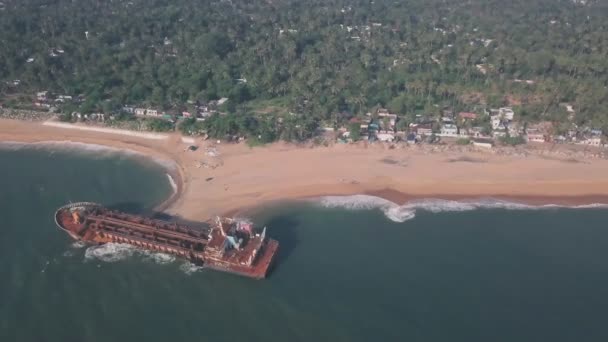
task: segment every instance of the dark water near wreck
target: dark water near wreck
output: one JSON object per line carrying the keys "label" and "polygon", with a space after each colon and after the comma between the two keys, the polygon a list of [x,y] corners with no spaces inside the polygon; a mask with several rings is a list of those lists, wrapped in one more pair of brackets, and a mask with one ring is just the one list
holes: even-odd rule
{"label": "dark water near wreck", "polygon": [[517,210],[487,209],[464,212],[431,213],[418,210],[415,218],[402,223],[391,222],[380,210],[351,211],[343,209],[325,209],[311,204],[291,205],[263,210],[253,216],[257,223],[269,226],[269,234],[280,241],[282,249],[278,266],[270,278],[261,282],[204,270],[193,271],[187,263],[158,255],[141,253],[123,249],[78,247],[53,225],[52,214],[56,207],[70,200],[91,200],[133,211],[149,210],[169,195],[171,189],[161,167],[144,164],[121,157],[94,157],[41,150],[0,151],[0,341],[443,341],[608,341],[608,226],[608,210],[578,209]]}

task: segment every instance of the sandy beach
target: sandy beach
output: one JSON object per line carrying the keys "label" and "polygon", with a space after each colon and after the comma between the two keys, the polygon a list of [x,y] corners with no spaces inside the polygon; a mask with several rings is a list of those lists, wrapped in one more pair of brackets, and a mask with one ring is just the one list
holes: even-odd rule
{"label": "sandy beach", "polygon": [[117,149],[134,151],[162,160],[175,162],[176,167],[171,171],[179,192],[160,208],[184,219],[201,221],[220,214],[237,211],[276,201],[331,195],[369,194],[385,198],[399,204],[418,198],[463,199],[490,197],[535,204],[552,204],[577,205],[608,202],[608,160],[600,159],[577,160],[531,156],[502,156],[482,151],[429,153],[417,147],[389,149],[386,145],[377,144],[372,146],[336,145],[329,147],[301,147],[280,143],[264,147],[251,148],[244,144],[228,144],[197,140],[198,151],[186,151],[187,146],[178,134],[172,134],[166,139],[157,139],[103,132],[50,126],[37,123],[0,119],[0,141],[32,142],[67,141],[108,146]]}

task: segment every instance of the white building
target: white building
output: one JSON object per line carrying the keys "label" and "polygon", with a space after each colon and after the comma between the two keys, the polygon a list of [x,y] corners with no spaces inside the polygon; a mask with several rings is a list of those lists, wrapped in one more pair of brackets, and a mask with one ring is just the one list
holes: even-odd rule
{"label": "white building", "polygon": [[445,124],[441,127],[440,132],[440,134],[438,135],[445,137],[457,137],[458,135],[458,129],[456,125],[452,124]]}
{"label": "white building", "polygon": [[593,137],[591,138],[585,139],[578,142],[576,143],[578,144],[592,146],[598,147],[601,146],[601,138],[597,137]]}
{"label": "white building", "polygon": [[385,112],[380,109],[379,109],[377,114],[379,118],[387,118],[389,122],[389,127],[385,127],[385,129],[391,129],[395,126],[397,118],[397,116],[396,114],[392,114],[387,111]]}
{"label": "white building", "polygon": [[158,110],[150,109],[149,108],[146,112],[146,116],[150,116],[155,117],[162,115],[161,114]]}
{"label": "white building", "polygon": [[493,138],[497,138],[504,137],[507,135],[507,131],[503,129],[498,129],[500,130],[494,130],[492,133]]}
{"label": "white building", "polygon": [[146,112],[146,109],[142,108],[135,108],[134,112],[136,116],[145,116]]}
{"label": "white building", "polygon": [[544,143],[545,141],[545,137],[543,133],[536,129],[528,129],[526,137],[528,142],[537,142]]}
{"label": "white building", "polygon": [[40,101],[46,101],[47,97],[48,91],[41,91],[43,92],[38,92],[37,95],[37,100]]}
{"label": "white building", "polygon": [[501,107],[503,108],[499,108],[499,115],[506,120],[512,121],[514,117],[514,112],[511,107]]}
{"label": "white building", "polygon": [[497,129],[502,125],[500,116],[493,116],[492,115],[491,120],[492,129],[495,130]]}
{"label": "white building", "polygon": [[510,136],[514,137],[519,136],[523,134],[523,127],[522,127],[518,124],[519,123],[513,122],[508,125],[507,130]]}
{"label": "white building", "polygon": [[386,142],[390,142],[394,141],[395,138],[393,134],[387,133],[377,133],[377,135],[376,136],[379,141]]}

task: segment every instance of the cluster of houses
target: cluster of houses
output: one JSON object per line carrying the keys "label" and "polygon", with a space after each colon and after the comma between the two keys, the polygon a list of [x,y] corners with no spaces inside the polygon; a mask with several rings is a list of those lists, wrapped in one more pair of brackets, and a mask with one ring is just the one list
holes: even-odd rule
{"label": "cluster of houses", "polygon": [[[385,142],[404,141],[409,143],[430,142],[435,142],[440,139],[452,140],[465,139],[470,140],[474,145],[491,148],[496,140],[507,137],[521,137],[524,142],[541,143],[551,142],[560,143],[569,143],[593,146],[603,146],[602,136],[603,132],[598,129],[576,127],[574,123],[566,135],[555,135],[552,122],[542,122],[524,125],[515,120],[515,112],[510,106],[495,109],[485,110],[480,114],[472,112],[460,112],[456,114],[448,109],[443,110],[441,116],[417,115],[413,121],[407,125],[397,125],[400,119],[398,115],[394,114],[383,108],[378,109],[375,115],[367,113],[366,118],[351,118],[349,124],[360,124],[360,135],[364,140]],[[350,133],[344,126],[340,131],[342,140],[346,141],[350,137]],[[567,110],[572,112],[572,107],[568,105]]]}
{"label": "cluster of houses", "polygon": [[[192,105],[193,110],[174,113],[168,113],[162,110],[154,108],[148,108],[129,106],[122,106],[122,112],[133,115],[140,118],[158,118],[170,120],[176,118],[195,118],[198,120],[202,120],[218,112],[218,107],[228,101],[228,98],[222,98],[210,101],[205,103],[198,101],[188,103]],[[61,105],[69,103],[81,104],[84,100],[84,96],[57,95],[47,91],[41,91],[36,93],[35,99],[33,103],[34,107],[51,111],[55,111],[55,109]],[[93,119],[103,121],[107,115],[112,115],[109,113],[97,113],[86,115],[78,113],[72,113],[74,117],[80,119]]]}
{"label": "cluster of houses", "polygon": [[213,100],[206,103],[199,102],[201,101],[189,103],[193,105],[193,110],[189,111],[183,111],[176,115],[172,115],[161,110],[150,108],[138,108],[130,106],[125,106],[121,109],[125,112],[141,118],[157,118],[172,119],[176,116],[179,118],[195,118],[198,120],[204,120],[215,113],[218,113],[218,107],[228,101],[228,98],[222,98],[217,100]]}
{"label": "cluster of houses", "polygon": [[55,95],[47,91],[42,91],[37,93],[36,94],[36,98],[33,105],[38,108],[50,109],[57,106],[62,104],[69,103],[77,101],[82,101],[82,97],[77,97],[75,98],[69,95]]}
{"label": "cluster of houses", "polygon": [[[455,113],[449,109],[444,109],[440,115],[416,115],[413,121],[406,125],[399,124],[400,116],[384,108],[379,108],[375,114],[368,113],[363,117],[354,117],[349,120],[349,127],[358,126],[361,138],[366,140],[386,142],[405,141],[409,143],[435,142],[441,139],[470,140],[474,145],[491,148],[496,140],[506,137],[521,137],[525,142],[540,143],[552,142],[557,143],[568,143],[592,146],[604,146],[602,130],[586,127],[581,127],[571,124],[571,129],[562,134],[555,134],[552,122],[542,122],[524,125],[517,121],[512,107],[503,107],[475,112],[463,112]],[[128,106],[123,106],[122,111],[140,118],[158,118],[170,120],[184,118],[195,118],[201,121],[218,112],[218,107],[228,101],[228,97],[204,103],[200,101],[189,101],[191,110],[168,113],[159,109]],[[57,106],[68,103],[79,103],[85,100],[83,96],[55,95],[47,91],[41,91],[36,94],[34,106],[52,111]],[[73,113],[74,118],[102,121],[106,119],[106,114],[97,113],[86,115]],[[342,126],[339,130],[341,141],[347,141],[352,133]],[[567,110],[571,122],[575,114],[573,107],[568,104],[560,104]]]}

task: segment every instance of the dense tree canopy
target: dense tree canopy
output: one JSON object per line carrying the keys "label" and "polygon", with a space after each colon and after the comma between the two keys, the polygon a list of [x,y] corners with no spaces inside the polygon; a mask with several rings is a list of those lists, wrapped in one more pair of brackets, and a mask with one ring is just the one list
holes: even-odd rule
{"label": "dense tree canopy", "polygon": [[[457,109],[508,104],[522,106],[518,112],[523,121],[558,120],[565,115],[558,103],[570,102],[577,111],[576,122],[608,126],[608,116],[605,109],[608,104],[608,3],[601,1],[551,0],[367,0],[284,0],[262,1],[238,0],[205,1],[183,0],[22,0],[5,2],[0,7],[0,92],[5,95],[48,90],[72,95],[83,94],[89,110],[111,111],[123,104],[158,106],[167,109],[183,106],[189,101],[230,98],[230,112],[260,110],[280,102],[279,110],[297,112],[293,119],[303,121],[279,132],[288,139],[302,140],[301,125],[316,124],[317,120],[331,120],[334,113],[345,111],[360,113],[380,104],[406,116],[447,106]],[[258,132],[268,121],[243,116],[245,121],[221,123],[227,127],[208,126],[220,133],[230,133],[237,124]]]}

